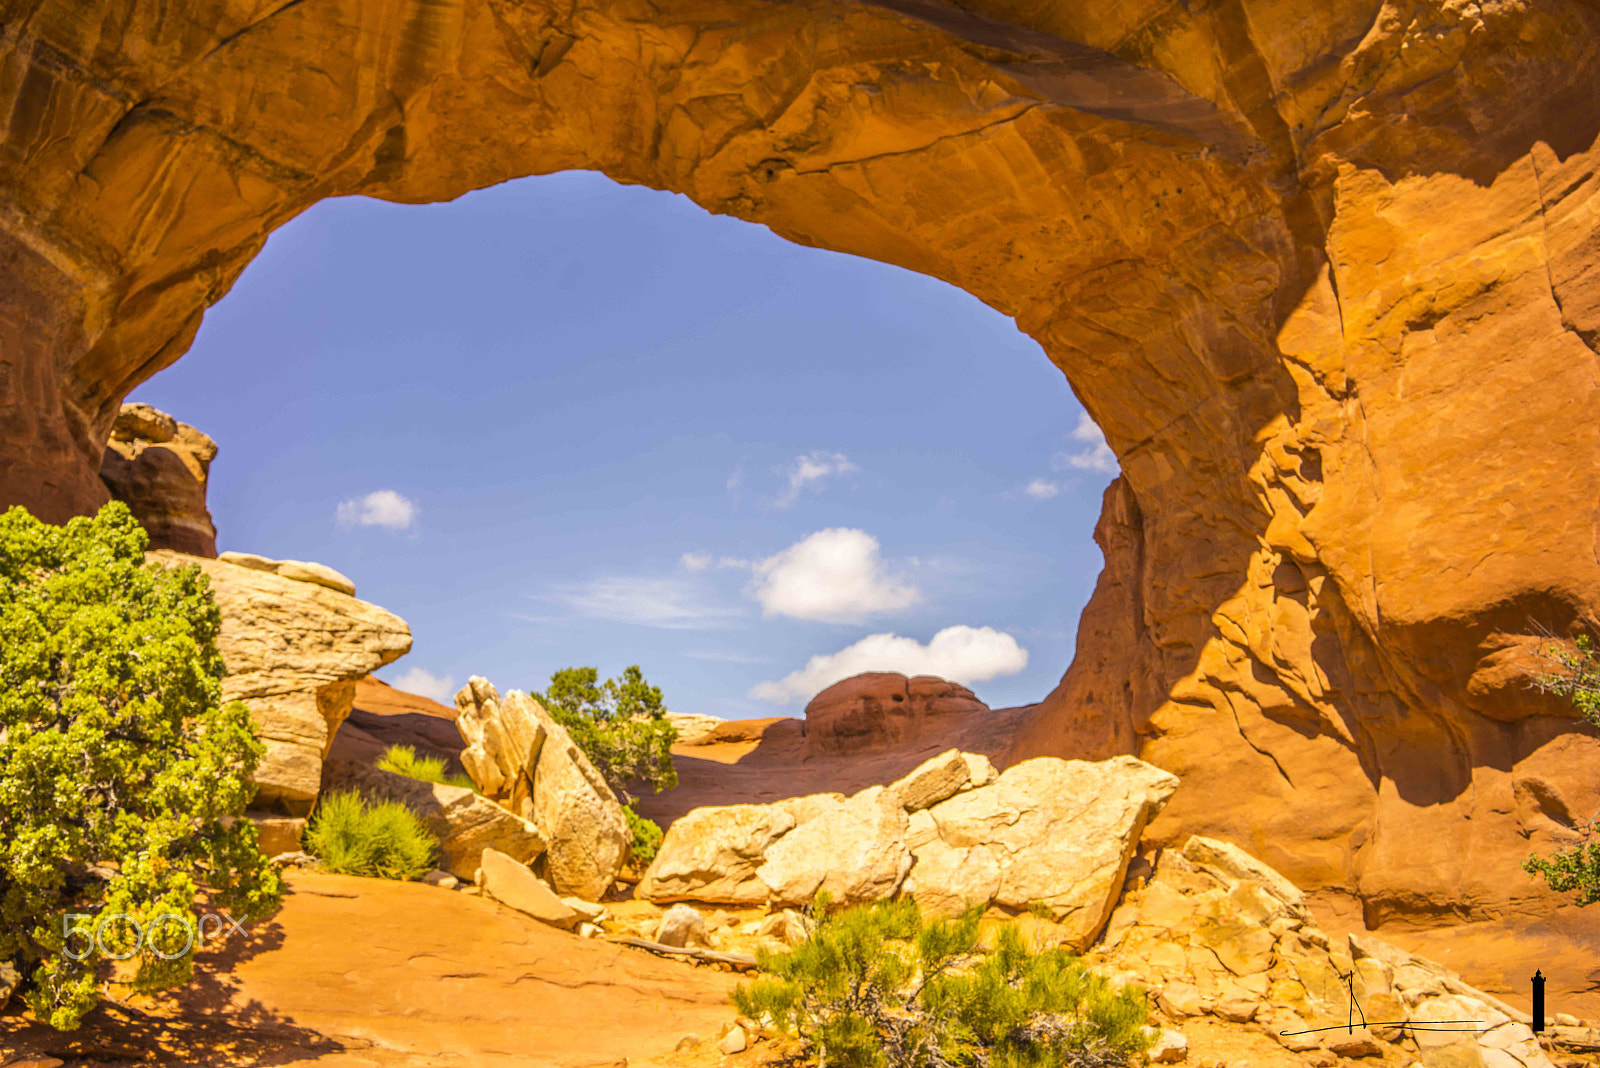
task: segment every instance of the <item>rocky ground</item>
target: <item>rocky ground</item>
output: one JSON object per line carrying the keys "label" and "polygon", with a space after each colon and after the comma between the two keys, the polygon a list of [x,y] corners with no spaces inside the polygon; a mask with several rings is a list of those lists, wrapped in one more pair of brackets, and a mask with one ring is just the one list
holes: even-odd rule
{"label": "rocky ground", "polygon": [[[77,1033],[64,1036],[13,1017],[0,1045],[0,1065],[270,1065],[369,1066],[520,1065],[700,1068],[777,1064],[790,1047],[768,1035],[738,1032],[728,993],[740,975],[721,965],[666,958],[621,942],[625,938],[677,941],[722,953],[749,954],[799,936],[799,919],[756,904],[699,905],[677,939],[662,934],[670,903],[637,900],[627,880],[606,895],[604,919],[581,934],[541,923],[463,882],[458,889],[336,876],[290,867],[287,901],[279,914],[202,955],[195,983],[167,999],[114,998]],[[1087,956],[1098,968],[1152,991],[1155,1024],[1184,1036],[1163,1058],[1201,1068],[1409,1068],[1549,1068],[1516,1016],[1527,1009],[1525,974],[1540,966],[1552,978],[1550,1012],[1564,1014],[1541,1052],[1561,1068],[1594,1064],[1600,1038],[1576,1021],[1600,1017],[1594,995],[1569,989],[1600,952],[1575,961],[1568,922],[1553,934],[1502,923],[1436,929],[1384,927],[1379,942],[1331,896],[1307,899],[1252,869],[1245,876],[1205,853],[1197,861],[1169,850],[1136,858],[1103,940]],[[919,736],[821,752],[797,720],[685,723],[685,739],[675,749],[681,785],[638,806],[663,823],[704,804],[764,804],[827,790],[850,792],[895,780],[947,745]],[[339,732],[329,763],[368,764],[389,744],[403,742],[462,767],[457,710],[365,680],[355,688],[355,711]],[[1498,1046],[1452,1047],[1392,1030],[1287,1041],[1277,1033],[1343,1017],[1343,969],[1359,975],[1361,1004],[1416,1019],[1446,1011],[1482,1015],[1496,1030]],[[1002,713],[964,721],[958,732],[968,749],[1001,751],[1014,721]],[[1068,928],[1041,915],[1016,917],[1041,945],[1062,942]],[[1416,964],[1410,951],[1444,962]]]}

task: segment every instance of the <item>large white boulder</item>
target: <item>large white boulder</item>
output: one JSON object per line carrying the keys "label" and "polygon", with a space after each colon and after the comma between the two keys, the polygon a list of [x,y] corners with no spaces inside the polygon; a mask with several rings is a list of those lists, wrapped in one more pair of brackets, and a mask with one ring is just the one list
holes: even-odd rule
{"label": "large white boulder", "polygon": [[794,816],[778,805],[743,805],[696,808],[671,824],[657,854],[636,891],[639,897],[658,902],[685,900],[737,904],[765,903],[770,890],[757,873],[771,844],[798,824]]}
{"label": "large white boulder", "polygon": [[1098,762],[1038,758],[1013,766],[988,786],[959,794],[927,809],[937,834],[915,848],[916,863],[904,891],[935,912],[954,913],[969,904],[994,903],[1018,909],[1042,904],[1065,929],[1065,941],[1078,950],[1087,946],[1109,918],[1142,830],[1179,785],[1177,777],[1129,756]]}
{"label": "large white boulder", "polygon": [[822,809],[768,847],[764,862],[756,873],[769,889],[771,902],[782,905],[807,904],[819,888],[826,891],[839,904],[885,899],[894,895],[910,870],[913,857],[905,844],[908,817],[897,796],[878,785]]}

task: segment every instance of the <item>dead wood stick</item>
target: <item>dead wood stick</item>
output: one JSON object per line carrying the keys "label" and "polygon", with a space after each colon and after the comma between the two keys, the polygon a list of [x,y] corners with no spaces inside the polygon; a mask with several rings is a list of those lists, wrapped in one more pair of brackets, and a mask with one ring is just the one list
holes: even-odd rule
{"label": "dead wood stick", "polygon": [[724,964],[739,970],[752,970],[758,965],[755,958],[745,954],[720,952],[697,948],[668,946],[664,944],[630,936],[614,940],[620,943],[665,956],[683,957],[715,963]]}

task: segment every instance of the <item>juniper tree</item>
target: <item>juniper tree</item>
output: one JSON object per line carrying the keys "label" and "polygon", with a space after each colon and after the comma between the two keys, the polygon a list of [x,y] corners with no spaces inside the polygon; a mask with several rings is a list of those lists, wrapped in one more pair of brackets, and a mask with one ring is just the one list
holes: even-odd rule
{"label": "juniper tree", "polygon": [[1031,952],[1012,923],[999,928],[992,952],[980,949],[980,909],[971,909],[958,918],[924,922],[914,901],[869,904],[820,917],[811,937],[788,953],[758,952],[759,980],[737,986],[733,998],[741,1012],[798,1037],[805,1053],[829,1068],[1100,1068],[1124,1064],[1150,1045],[1147,1010],[1141,994],[1126,988],[1116,990],[1063,950]]}
{"label": "juniper tree", "polygon": [[71,1029],[96,1002],[107,956],[127,959],[134,990],[148,992],[182,984],[192,973],[198,894],[241,922],[265,914],[279,901],[279,878],[259,852],[254,824],[239,818],[254,790],[250,779],[262,752],[244,705],[219,700],[223,665],[215,644],[221,617],[199,568],[145,565],[146,535],[123,504],[112,502],[94,516],[51,527],[15,506],[0,516],[0,961],[10,961],[22,974],[21,992],[35,1014],[57,1028]]}

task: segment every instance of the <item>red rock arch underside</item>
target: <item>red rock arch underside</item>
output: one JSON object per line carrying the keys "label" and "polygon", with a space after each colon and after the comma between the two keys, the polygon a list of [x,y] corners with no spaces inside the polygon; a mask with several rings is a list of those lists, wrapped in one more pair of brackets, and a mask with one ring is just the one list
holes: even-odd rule
{"label": "red rock arch underside", "polygon": [[359,193],[410,203],[440,200],[510,178],[579,167],[673,191],[801,242],[883,260],[949,280],[1017,319],[1067,376],[1122,461],[1097,532],[1108,564],[1082,622],[1076,661],[1028,726],[1013,756],[1139,754],[1185,780],[1151,834],[1168,841],[1197,830],[1233,839],[1303,884],[1356,891],[1372,916],[1546,913],[1553,903],[1514,864],[1599,807],[1595,734],[1522,682],[1532,632],[1592,619],[1600,594],[1595,501],[1600,499],[1595,241],[1600,12],[1568,2],[1094,0],[1049,4],[1004,0],[585,2],[415,0],[35,1],[0,6],[0,497],[57,520],[100,503],[99,454],[122,397],[187,349],[205,308],[222,296],[273,228],[323,197]]}

